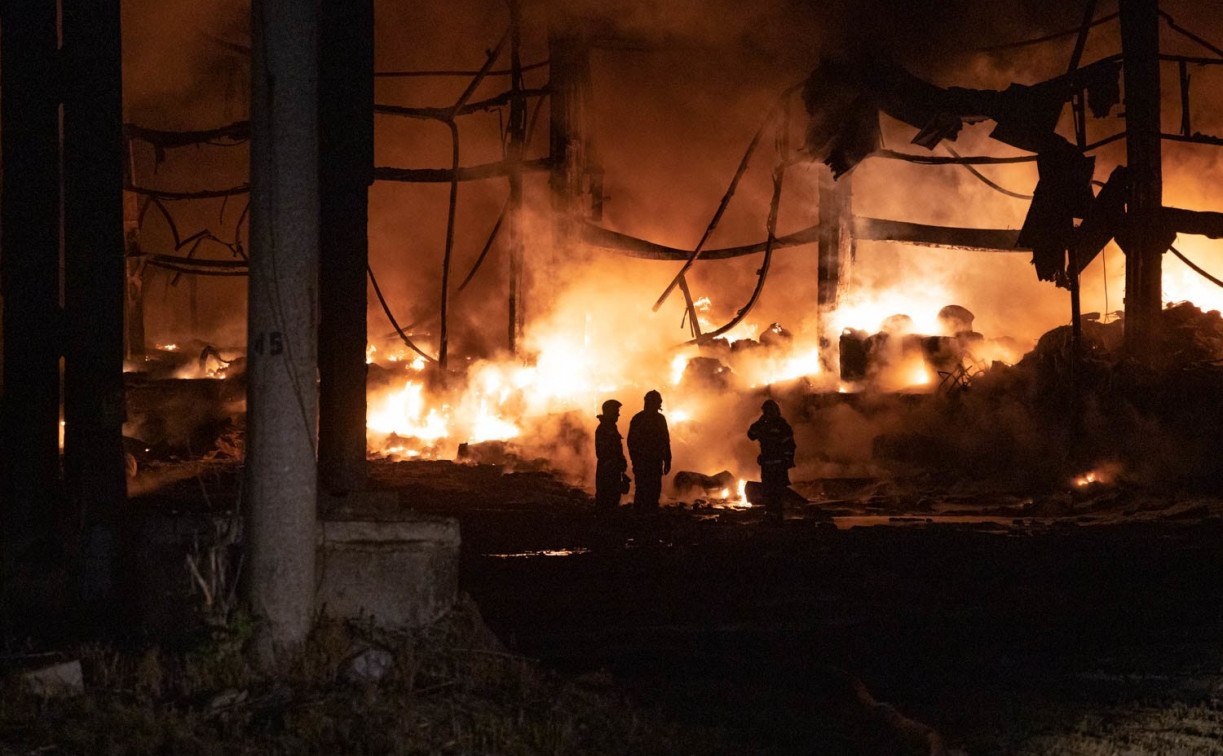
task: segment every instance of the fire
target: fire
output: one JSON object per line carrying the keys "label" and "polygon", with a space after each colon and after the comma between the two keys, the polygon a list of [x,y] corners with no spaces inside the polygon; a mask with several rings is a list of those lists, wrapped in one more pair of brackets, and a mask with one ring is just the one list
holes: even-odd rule
{"label": "fire", "polygon": [[477,443],[492,440],[506,440],[517,436],[521,433],[516,425],[499,417],[493,412],[482,406],[482,410],[473,421],[470,440]]}
{"label": "fire", "polygon": [[678,354],[672,359],[671,366],[671,381],[672,385],[677,385],[680,383],[690,357],[688,354]]}
{"label": "fire", "polygon": [[447,437],[449,433],[448,423],[444,413],[445,407],[440,411],[436,408],[429,408],[425,399],[423,383],[408,381],[401,390],[383,393],[370,402],[367,413],[367,428],[376,433],[413,438],[428,442]]}
{"label": "fire", "polygon": [[746,500],[746,489],[747,481],[739,478],[736,493],[732,499],[730,489],[723,489],[722,494],[722,498],[726,500],[726,505],[735,508],[750,508],[751,504]]}
{"label": "fire", "polygon": [[692,413],[684,409],[674,409],[667,413],[666,413],[671,422],[677,424],[689,422],[693,417]]}
{"label": "fire", "polygon": [[930,384],[933,379],[929,366],[923,361],[917,361],[907,372],[907,378],[909,385],[916,386],[924,386]]}
{"label": "fire", "polygon": [[792,351],[785,357],[766,359],[762,363],[755,385],[767,385],[807,377],[818,376],[822,371],[821,357],[818,345],[800,350]]}
{"label": "fire", "polygon": [[1108,485],[1117,480],[1121,472],[1121,466],[1115,463],[1105,463],[1074,478],[1071,483],[1077,488],[1085,488],[1094,484]]}
{"label": "fire", "polygon": [[872,333],[881,329],[889,317],[902,313],[911,318],[910,333],[936,334],[941,331],[937,316],[939,309],[957,300],[952,291],[936,280],[924,280],[919,287],[908,280],[898,287],[869,290],[857,290],[851,293],[845,303],[839,306],[833,314],[829,333],[839,333],[845,328],[864,329]]}

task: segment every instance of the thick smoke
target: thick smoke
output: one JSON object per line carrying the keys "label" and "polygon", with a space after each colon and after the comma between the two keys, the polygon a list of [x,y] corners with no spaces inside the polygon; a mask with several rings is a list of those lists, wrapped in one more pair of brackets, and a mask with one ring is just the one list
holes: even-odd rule
{"label": "thick smoke", "polygon": [[[549,13],[589,32],[600,44],[592,54],[592,122],[608,195],[602,222],[608,228],[681,248],[697,243],[749,140],[783,90],[804,78],[824,55],[885,55],[940,85],[991,88],[1034,83],[1065,72],[1074,38],[989,53],[983,49],[1077,26],[1084,3],[1025,0],[1013,3],[774,0],[769,2],[626,0],[610,2],[525,3],[523,62],[546,60]],[[587,350],[589,392],[531,412],[550,419],[517,439],[526,456],[546,456],[584,479],[590,455],[569,442],[572,427],[591,424],[605,387],[634,412],[645,389],[660,388],[668,413],[681,410],[695,419],[673,423],[678,468],[751,475],[755,451],[741,434],[771,390],[792,419],[801,420],[799,476],[879,474],[879,438],[896,438],[923,421],[901,400],[881,396],[823,406],[801,397],[807,389],[836,390],[828,372],[767,390],[748,369],[727,387],[677,385],[672,374],[676,345],[687,337],[678,293],[656,314],[649,308],[679,265],[624,259],[611,253],[556,248],[551,233],[546,175],[527,177],[527,363],[562,380],[573,367],[547,364],[550,340]],[[1018,346],[1012,362],[1045,331],[1070,320],[1067,293],[1037,280],[1026,254],[933,249],[882,243],[859,243],[848,304],[836,323],[875,332],[887,316],[903,312],[928,334],[938,308],[954,302],[975,312],[977,330]],[[247,41],[245,3],[214,0],[209,3],[125,4],[128,118],[162,128],[201,128],[246,117],[246,71],[230,45]],[[371,263],[397,316],[430,353],[436,350],[448,186],[379,183],[371,189]],[[853,170],[854,208],[859,215],[984,228],[1019,228],[1028,204],[993,191],[961,168],[917,166],[872,158]],[[477,69],[508,23],[508,8],[498,0],[416,3],[381,1],[377,7],[376,60],[378,70]],[[481,367],[505,363],[508,261],[503,236],[467,290],[451,298],[451,362],[477,374]],[[186,317],[185,283],[151,280],[154,338],[165,341],[195,338],[241,346],[245,287],[226,278],[199,283],[196,317]],[[774,321],[794,332],[796,348],[815,345],[815,248],[779,249],[763,296],[736,336],[754,336]],[[135,156],[141,175],[166,188],[202,188],[241,182],[246,148],[176,150],[156,165],[151,155]],[[765,237],[775,134],[769,131],[709,247],[755,242]],[[442,168],[450,159],[449,133],[441,124],[378,116],[376,165]],[[452,287],[466,275],[506,198],[504,182],[466,182],[459,190]],[[1165,202],[1184,207],[1213,208],[1223,167],[1210,147],[1166,146]],[[710,300],[705,316],[713,326],[728,321],[751,293],[760,259],[699,263],[689,278],[695,295]],[[468,83],[465,78],[379,78],[376,101],[402,105],[448,105]],[[1124,257],[1112,244],[1083,274],[1083,309],[1103,312],[1122,308]],[[778,231],[783,234],[817,223],[815,167],[799,162],[787,171]],[[493,110],[461,121],[463,164],[497,161],[506,113]],[[1213,134],[1223,131],[1222,103],[1207,101],[1220,72],[1194,69],[1193,129]],[[1173,259],[1165,259],[1167,297],[1218,307],[1223,298]],[[1162,2],[1178,22],[1218,42],[1219,22],[1201,3]],[[967,126],[953,146],[962,154],[1013,154],[989,138],[990,123]],[[1028,194],[1037,180],[1033,164],[982,167],[991,179],[1014,191]],[[1216,243],[1190,236],[1177,247],[1208,269],[1223,272],[1223,256]],[[1118,51],[1116,21],[1092,29],[1084,62]],[[395,349],[387,321],[371,295],[370,341],[383,351]],[[882,119],[886,147],[917,152],[911,127]],[[1164,76],[1165,131],[1178,127],[1179,101],[1172,76]],[[1015,439],[1037,435],[1022,415],[1005,407],[997,416]],[[1118,142],[1096,152],[1098,180],[1126,159]],[[217,224],[220,203],[183,212],[190,228]],[[546,102],[526,155],[547,153]],[[1089,124],[1091,138],[1101,138],[1125,127],[1115,115]],[[1169,52],[1201,52],[1165,27],[1161,39]],[[473,97],[487,97],[505,88],[504,77],[487,80]],[[147,245],[165,245],[169,231],[153,222]],[[528,87],[546,84],[546,69],[528,73]],[[791,144],[799,144],[801,108],[796,108]],[[1096,15],[1116,10],[1105,1]]]}

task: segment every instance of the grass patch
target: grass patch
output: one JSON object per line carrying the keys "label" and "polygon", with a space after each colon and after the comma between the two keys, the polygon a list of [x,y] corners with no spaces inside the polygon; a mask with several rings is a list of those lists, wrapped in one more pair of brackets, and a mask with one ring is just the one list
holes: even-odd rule
{"label": "grass patch", "polygon": [[[248,664],[242,648],[252,628],[240,617],[200,646],[184,653],[169,653],[153,647],[127,653],[96,645],[73,648],[69,658],[79,658],[85,671],[86,694],[68,698],[41,699],[23,690],[16,670],[10,670],[0,687],[0,754],[173,754],[183,756],[225,754],[735,754],[724,733],[677,725],[655,713],[634,709],[605,675],[566,680],[539,667],[534,661],[506,653],[482,624],[474,604],[465,602],[445,619],[417,632],[391,634],[355,622],[321,621],[299,657],[275,678],[258,675]],[[373,647],[390,663],[386,674],[375,682],[358,679],[352,672],[353,657]]]}

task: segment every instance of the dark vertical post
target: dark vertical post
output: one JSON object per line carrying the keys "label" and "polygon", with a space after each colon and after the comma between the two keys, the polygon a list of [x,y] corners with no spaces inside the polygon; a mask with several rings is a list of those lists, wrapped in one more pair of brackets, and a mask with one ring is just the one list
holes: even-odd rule
{"label": "dark vertical post", "polygon": [[582,207],[583,181],[588,156],[587,109],[586,97],[588,93],[590,76],[588,50],[585,39],[570,26],[570,20],[562,17],[561,4],[554,2],[550,9],[548,44],[550,55],[550,158],[552,162],[549,179],[554,217],[553,255],[563,254],[572,259],[579,236],[579,224],[584,215]]}
{"label": "dark vertical post", "polygon": [[1128,211],[1131,241],[1126,251],[1125,314],[1125,347],[1135,357],[1150,358],[1156,346],[1157,319],[1162,303],[1161,276],[1166,237],[1161,233],[1157,222],[1162,203],[1162,184],[1158,42],[1159,21],[1157,0],[1120,0],[1119,6],[1124,62],[1127,160],[1132,182]]}
{"label": "dark vertical post", "polygon": [[[124,226],[126,266],[125,313],[125,355],[127,359],[137,363],[143,363],[146,355],[146,349],[143,304],[144,300],[143,279],[145,269],[139,248],[139,196],[130,192],[124,192]],[[131,171],[130,141],[128,147],[128,170]]]}
{"label": "dark vertical post", "polygon": [[[1070,293],[1072,326],[1070,375],[1071,379],[1071,431],[1075,452],[1079,447],[1078,440],[1081,436],[1082,420],[1081,382],[1082,336],[1080,266],[1075,245],[1071,245],[1068,251],[1068,286]],[[1068,73],[1072,73],[1079,67],[1094,17],[1096,1],[1090,0],[1085,4],[1083,20],[1068,67]],[[1072,107],[1076,144],[1080,151],[1085,151],[1087,146],[1086,103],[1086,92],[1081,89],[1073,94]]]}
{"label": "dark vertical post", "polygon": [[200,323],[199,308],[199,277],[189,274],[186,278],[186,282],[188,297],[188,329],[192,338],[200,338],[202,335],[202,328]]}
{"label": "dark vertical post", "polygon": [[850,266],[854,251],[854,242],[852,232],[852,190],[851,177],[846,175],[834,181],[831,171],[823,166],[819,166],[818,188],[819,218],[817,287],[817,299],[820,321],[821,339],[835,343],[836,334],[826,334],[826,319],[836,308],[849,283]]}
{"label": "dark vertical post", "polygon": [[1190,74],[1189,74],[1186,61],[1180,60],[1178,67],[1178,73],[1180,94],[1181,114],[1181,126],[1180,130],[1182,135],[1187,137],[1192,136],[1190,109]]}
{"label": "dark vertical post", "polygon": [[[1080,280],[1081,267],[1078,260],[1076,247],[1072,244],[1068,250],[1068,286],[1071,300],[1072,350],[1071,377],[1076,407],[1074,415],[1076,429],[1078,426],[1078,376],[1082,351],[1081,285]],[[1087,148],[1086,120],[1086,92],[1078,91],[1072,101],[1075,124],[1076,145],[1081,151]],[[1072,72],[1076,66],[1082,48],[1082,43],[1085,39],[1085,34],[1080,34],[1080,43],[1076,48],[1076,54],[1072,60]]]}
{"label": "dark vertical post", "polygon": [[333,495],[361,489],[365,484],[366,436],[366,379],[368,224],[368,187],[372,183],[373,155],[374,55],[374,0],[322,0],[321,9],[319,76],[319,158],[320,202],[319,445],[319,473],[321,486]]}
{"label": "dark vertical post", "polygon": [[509,201],[508,220],[510,265],[508,315],[508,347],[511,354],[515,354],[522,335],[524,320],[522,308],[522,281],[524,248],[522,214],[523,191],[522,164],[527,123],[527,102],[523,93],[523,80],[520,51],[521,45],[521,20],[519,0],[509,0],[511,23],[511,89],[514,94],[510,103],[510,113],[507,131],[506,159],[509,164]]}
{"label": "dark vertical post", "polygon": [[0,587],[9,606],[14,568],[56,544],[54,511],[60,495],[59,448],[59,235],[60,231],[59,128],[56,58],[58,46],[56,4],[45,0],[6,0],[0,4],[0,133],[3,167],[2,204],[0,208],[0,280],[3,286],[3,378],[0,414]]}
{"label": "dark vertical post", "polygon": [[248,292],[248,427],[245,493],[248,556],[247,593],[251,608],[260,622],[254,650],[260,666],[271,668],[293,654],[305,641],[314,612],[317,505],[316,426],[318,404],[316,323],[319,229],[318,79],[318,9],[314,0],[255,0],[252,6],[251,200],[250,269]]}
{"label": "dark vertical post", "polygon": [[65,91],[63,122],[65,319],[67,340],[64,380],[64,472],[69,504],[79,513],[83,532],[77,585],[86,606],[114,599],[118,564],[118,519],[127,491],[121,438],[125,407],[123,371],[126,274],[123,184],[126,156],[122,130],[122,56],[119,0],[62,0],[62,25],[66,66],[62,69]]}

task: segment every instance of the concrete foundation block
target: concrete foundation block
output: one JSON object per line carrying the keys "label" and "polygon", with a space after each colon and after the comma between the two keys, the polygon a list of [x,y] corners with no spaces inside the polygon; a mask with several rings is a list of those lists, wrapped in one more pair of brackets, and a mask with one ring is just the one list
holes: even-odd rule
{"label": "concrete foundation block", "polygon": [[44,698],[77,695],[84,692],[82,668],[79,660],[67,661],[24,673],[21,679],[24,686],[29,692]]}
{"label": "concrete foundation block", "polygon": [[416,515],[411,518],[392,521],[351,520],[326,520],[321,523],[317,599],[322,610],[330,616],[342,618],[371,618],[377,626],[393,629],[408,629],[420,627],[437,620],[452,608],[458,596],[458,568],[460,539],[458,522],[450,518]]}

